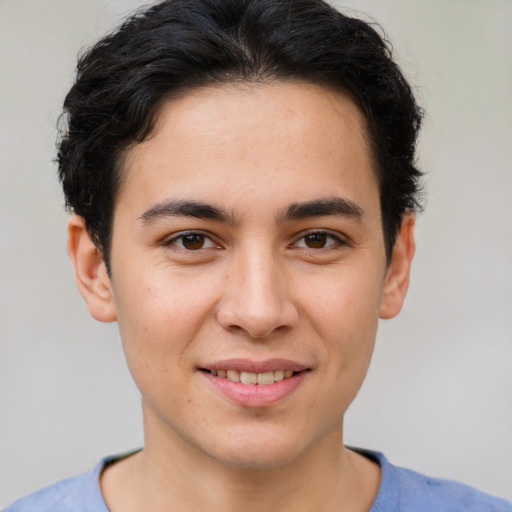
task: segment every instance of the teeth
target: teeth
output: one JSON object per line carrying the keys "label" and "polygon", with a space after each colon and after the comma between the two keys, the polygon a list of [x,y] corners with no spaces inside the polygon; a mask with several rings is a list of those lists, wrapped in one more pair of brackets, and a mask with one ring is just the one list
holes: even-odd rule
{"label": "teeth", "polygon": [[257,383],[261,385],[267,385],[275,383],[274,372],[264,372],[266,373],[261,373],[257,374]]}
{"label": "teeth", "polygon": [[272,372],[256,373],[234,370],[220,370],[210,370],[212,375],[227,379],[233,382],[240,382],[244,384],[248,384],[269,385],[292,376],[294,372],[291,370],[279,370]]}
{"label": "teeth", "polygon": [[241,372],[240,373],[240,381],[244,384],[256,384],[257,382],[258,376],[257,374],[243,371]]}
{"label": "teeth", "polygon": [[279,370],[274,372],[274,379],[276,382],[280,381],[284,379],[284,374],[285,374],[284,370]]}
{"label": "teeth", "polygon": [[228,380],[235,382],[240,382],[240,372],[236,370],[227,370],[227,376]]}

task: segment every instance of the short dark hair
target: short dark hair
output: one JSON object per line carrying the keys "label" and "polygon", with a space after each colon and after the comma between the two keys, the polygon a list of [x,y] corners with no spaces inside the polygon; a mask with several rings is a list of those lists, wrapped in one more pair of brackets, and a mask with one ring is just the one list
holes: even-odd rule
{"label": "short dark hair", "polygon": [[122,155],[125,150],[149,137],[162,102],[198,87],[236,82],[276,82],[289,80],[320,85],[347,94],[364,114],[379,184],[383,230],[386,254],[389,259],[404,212],[420,209],[421,173],[415,165],[415,147],[422,116],[411,89],[392,57],[389,45],[372,26],[361,20],[342,14],[322,0],[167,0],[131,16],[115,31],[101,40],[79,58],[75,83],[65,98],[58,152],[59,175],[68,207],[83,218],[92,239],[102,254],[108,269],[115,198],[122,179]]}

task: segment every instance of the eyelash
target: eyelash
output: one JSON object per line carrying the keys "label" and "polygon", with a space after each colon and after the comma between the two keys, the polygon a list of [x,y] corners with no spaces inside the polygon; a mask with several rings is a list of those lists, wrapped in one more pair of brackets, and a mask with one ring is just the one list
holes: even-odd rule
{"label": "eyelash", "polygon": [[[186,232],[183,232],[165,241],[164,244],[166,246],[175,246],[182,250],[193,252],[197,251],[201,249],[220,248],[219,244],[216,244],[212,238],[212,237],[200,231],[190,231]],[[184,246],[184,242],[187,237],[196,237],[200,238],[203,242],[210,241],[210,247],[204,247],[202,246],[195,249],[189,249]],[[181,240],[181,245],[175,242]]]}
{"label": "eyelash", "polygon": [[[292,245],[292,247],[298,247],[306,249],[311,251],[324,250],[328,250],[337,247],[350,245],[347,242],[338,236],[328,231],[318,230],[313,230],[302,234]],[[308,236],[316,236],[325,237],[325,241],[331,239],[333,243],[320,247],[308,247],[304,241],[304,245],[297,245],[301,240],[305,240]]]}
{"label": "eyelash", "polygon": [[[302,234],[295,242],[290,245],[291,248],[303,248],[311,251],[328,250],[336,247],[349,245],[346,241],[330,232],[321,230],[314,230]],[[174,246],[186,251],[193,252],[203,249],[220,248],[220,245],[215,242],[209,235],[200,231],[187,231],[179,234],[163,242],[165,246]],[[325,243],[330,239],[332,243],[318,247],[311,247],[307,246],[306,237],[321,237],[318,241],[320,244]],[[185,247],[184,242],[187,237],[197,237],[201,246],[196,248],[189,248]],[[204,248],[204,243],[209,240],[209,246]],[[303,244],[299,244],[300,241],[304,241]],[[181,240],[181,244],[176,243]]]}

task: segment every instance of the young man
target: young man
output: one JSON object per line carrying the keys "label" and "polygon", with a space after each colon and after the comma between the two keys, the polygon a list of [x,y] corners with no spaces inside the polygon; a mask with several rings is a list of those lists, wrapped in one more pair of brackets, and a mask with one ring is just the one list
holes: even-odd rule
{"label": "young man", "polygon": [[511,511],[512,504],[459,484],[430,478],[393,466],[380,454],[343,446],[343,416],[364,379],[372,354],[378,319],[397,315],[406,294],[414,248],[413,228],[421,175],[414,165],[415,143],[421,115],[408,86],[379,35],[365,23],[342,15],[320,0],[170,0],[137,15],[89,51],[79,62],[77,80],[64,102],[68,123],[59,148],[59,172],[72,214],[69,224],[69,250],[78,286],[94,319],[118,322],[128,365],[142,396],[145,444],[139,452],[104,459],[90,473],[59,483],[13,504],[7,511],[229,511],[233,510],[300,511]]}

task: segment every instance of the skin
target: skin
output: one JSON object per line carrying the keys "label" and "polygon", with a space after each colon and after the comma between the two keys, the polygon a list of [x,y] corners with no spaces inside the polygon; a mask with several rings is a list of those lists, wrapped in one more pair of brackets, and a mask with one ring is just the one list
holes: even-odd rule
{"label": "skin", "polygon": [[[378,187],[362,114],[347,97],[319,87],[294,82],[268,85],[222,86],[197,90],[162,106],[153,135],[127,152],[124,159],[122,185],[115,204],[110,277],[79,216],[72,216],[69,225],[69,251],[79,288],[93,317],[101,321],[118,321],[128,365],[142,396],[145,436],[144,450],[112,466],[102,474],[102,491],[110,510],[195,510],[368,511],[379,487],[379,466],[343,446],[343,416],[365,378],[374,345],[378,318],[391,318],[399,312],[407,290],[414,247],[412,214],[405,215],[389,265],[386,265]],[[309,369],[298,387],[287,397],[265,407],[246,407],[229,400],[212,386],[200,369],[209,363],[232,358],[261,361],[276,357],[300,362]],[[358,213],[331,211],[299,217],[285,214],[293,204],[334,200],[349,202]],[[214,219],[172,214],[167,206],[178,201],[199,201],[222,210],[226,218]],[[185,240],[182,235],[192,230],[197,236]]]}

